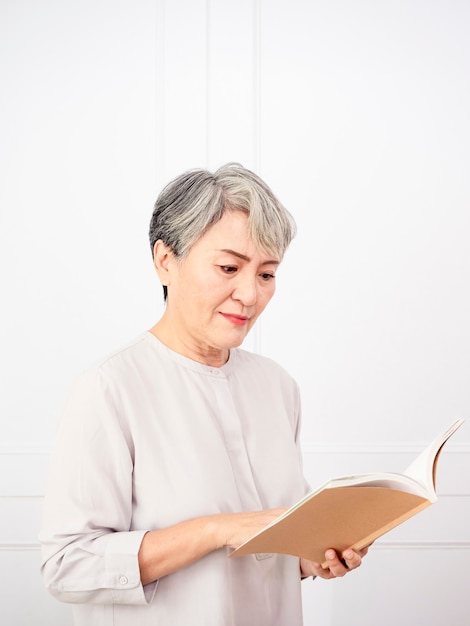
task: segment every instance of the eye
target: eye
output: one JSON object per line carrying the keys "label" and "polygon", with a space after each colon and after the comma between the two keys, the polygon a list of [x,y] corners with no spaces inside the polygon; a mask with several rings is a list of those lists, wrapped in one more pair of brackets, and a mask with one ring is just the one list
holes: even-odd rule
{"label": "eye", "polygon": [[223,265],[225,266],[219,266],[225,274],[235,274],[238,268],[235,266],[227,265]]}
{"label": "eye", "polygon": [[261,277],[263,281],[267,282],[275,278],[275,275],[271,273],[263,273],[259,275]]}

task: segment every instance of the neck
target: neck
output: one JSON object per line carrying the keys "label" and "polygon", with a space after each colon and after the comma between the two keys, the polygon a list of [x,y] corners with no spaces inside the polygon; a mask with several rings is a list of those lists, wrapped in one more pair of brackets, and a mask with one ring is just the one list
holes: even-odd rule
{"label": "neck", "polygon": [[156,324],[149,331],[160,341],[170,349],[192,360],[208,366],[218,368],[224,365],[228,361],[230,353],[229,349],[216,348],[209,346],[202,346],[190,340],[186,340],[180,333],[176,333],[168,323],[163,318]]}

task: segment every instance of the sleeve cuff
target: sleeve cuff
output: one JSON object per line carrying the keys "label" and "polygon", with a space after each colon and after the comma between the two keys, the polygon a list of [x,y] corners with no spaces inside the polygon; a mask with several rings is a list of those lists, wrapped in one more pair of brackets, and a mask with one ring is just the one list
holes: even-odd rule
{"label": "sleeve cuff", "polygon": [[158,580],[143,587],[141,583],[138,559],[138,554],[142,540],[147,531],[131,531],[129,532],[117,532],[109,534],[105,551],[105,567],[108,587],[113,589],[113,601],[120,604],[148,604],[152,601],[156,591]]}

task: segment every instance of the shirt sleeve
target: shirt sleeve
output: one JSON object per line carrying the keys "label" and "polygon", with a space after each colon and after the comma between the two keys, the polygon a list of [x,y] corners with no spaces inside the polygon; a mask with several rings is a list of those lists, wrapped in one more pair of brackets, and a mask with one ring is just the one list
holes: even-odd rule
{"label": "shirt sleeve", "polygon": [[151,602],[158,582],[142,587],[137,554],[146,530],[130,530],[132,521],[132,484],[133,464],[131,440],[121,427],[111,388],[97,368],[83,374],[71,390],[64,411],[54,451],[51,458],[43,512],[43,522],[40,538],[42,546],[42,573],[46,587],[60,601],[76,603],[96,603],[145,604]]}

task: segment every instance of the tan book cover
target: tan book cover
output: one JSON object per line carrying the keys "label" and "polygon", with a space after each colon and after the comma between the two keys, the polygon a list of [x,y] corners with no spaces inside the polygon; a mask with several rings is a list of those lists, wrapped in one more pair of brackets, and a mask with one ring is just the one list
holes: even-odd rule
{"label": "tan book cover", "polygon": [[332,479],[315,491],[309,494],[266,527],[233,551],[228,557],[234,557],[256,553],[280,553],[294,555],[324,564],[326,548],[334,548],[340,553],[348,547],[360,549],[427,507],[437,500],[436,487],[436,472],[438,457],[445,443],[462,424],[464,420],[457,420],[447,429],[436,437],[433,441],[415,460],[403,474],[389,473],[363,474]]}

